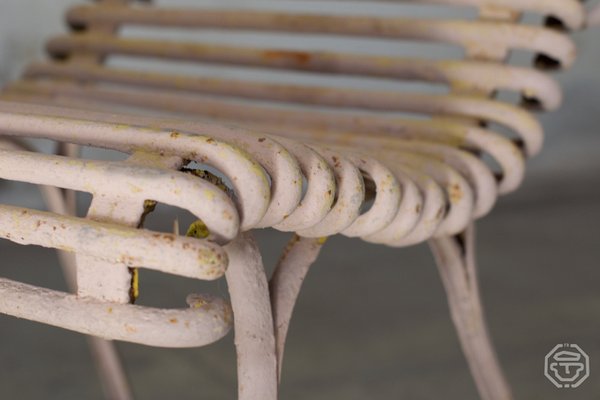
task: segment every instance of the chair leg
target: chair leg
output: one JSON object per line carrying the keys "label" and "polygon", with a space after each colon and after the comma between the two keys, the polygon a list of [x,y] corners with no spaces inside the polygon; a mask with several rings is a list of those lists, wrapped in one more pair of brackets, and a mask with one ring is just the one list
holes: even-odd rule
{"label": "chair leg", "polygon": [[115,345],[112,341],[92,336],[88,336],[87,341],[102,384],[103,390],[106,398],[112,400],[131,400],[133,397],[125,372]]}
{"label": "chair leg", "polygon": [[451,317],[455,326],[460,342],[479,393],[483,400],[509,400],[513,398],[511,390],[498,361],[486,324],[479,290],[474,250],[475,244],[474,226],[472,225],[460,236],[432,239],[429,243],[435,259],[447,294]]}
{"label": "chair leg", "polygon": [[[88,336],[88,343],[94,364],[99,375],[104,393],[107,399],[116,400],[132,400],[133,396],[125,373],[113,342],[96,337]],[[73,196],[70,204],[60,189],[49,186],[41,186],[40,190],[45,203],[49,210],[62,215],[75,214]],[[77,285],[76,280],[76,264],[74,254],[58,250],[59,262],[68,287],[71,292],[76,292]],[[12,140],[1,140],[0,147],[33,151],[24,143]],[[72,153],[77,150],[71,147],[68,151]]]}
{"label": "chair leg", "polygon": [[[92,336],[87,336],[87,341],[94,365],[96,369],[106,399],[113,400],[132,400],[134,397],[121,361],[115,345],[112,341]],[[76,264],[74,254],[61,251],[57,251],[60,263],[69,290],[74,293],[76,292]]]}
{"label": "chair leg", "polygon": [[238,370],[238,400],[276,400],[278,388],[277,375],[277,363],[273,323],[268,284],[260,252],[252,236],[248,233],[244,233],[225,247],[229,257],[229,264],[226,275],[233,311]]}
{"label": "chair leg", "polygon": [[269,284],[270,288],[271,304],[273,312],[278,366],[278,379],[281,380],[281,372],[286,338],[291,318],[302,284],[310,268],[316,260],[326,240],[325,238],[305,238],[295,235],[288,244],[277,265]]}

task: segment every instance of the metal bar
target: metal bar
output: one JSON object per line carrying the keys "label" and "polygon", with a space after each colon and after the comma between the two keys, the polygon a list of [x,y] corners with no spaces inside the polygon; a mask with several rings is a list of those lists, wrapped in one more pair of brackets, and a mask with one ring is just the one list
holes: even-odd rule
{"label": "metal bar", "polygon": [[227,334],[231,325],[231,310],[228,304],[221,299],[197,295],[189,295],[188,302],[190,308],[167,310],[137,306],[129,304],[109,303],[89,298],[83,299],[77,296],[15,282],[0,277],[0,295],[3,300],[0,304],[0,312],[13,316],[60,327],[77,332],[114,340],[118,340],[158,347],[186,348],[203,346],[215,342]]}
{"label": "metal bar", "polygon": [[61,37],[51,40],[47,46],[51,54],[62,55],[79,52],[87,52],[105,55],[125,55],[129,56],[192,61],[310,72],[342,74],[415,80],[447,84],[467,88],[505,89],[524,92],[528,97],[537,99],[547,109],[554,109],[560,104],[560,91],[554,81],[546,75],[534,70],[484,62],[435,60],[418,59],[384,56],[360,55],[327,51],[302,51],[279,49],[263,49],[235,46],[138,39],[132,39],[87,35]]}
{"label": "metal bar", "polygon": [[464,116],[497,123],[507,127],[516,132],[523,141],[528,155],[533,156],[540,151],[543,140],[543,133],[540,125],[533,115],[520,107],[498,101],[473,96],[453,94],[439,95],[369,90],[245,81],[237,79],[206,78],[191,76],[181,76],[113,68],[72,66],[68,64],[45,63],[30,65],[25,73],[25,78],[69,78],[81,84],[104,83],[125,84],[140,88],[163,89],[167,91],[180,91],[184,94],[189,93],[221,95],[234,98],[255,99],[324,106],[358,108],[363,110],[398,111]]}
{"label": "metal bar", "polygon": [[187,9],[152,8],[133,8],[121,9],[112,7],[90,6],[80,6],[70,10],[67,16],[68,22],[78,26],[96,22],[124,25],[143,25],[155,27],[170,27],[204,29],[249,30],[355,36],[440,42],[462,46],[477,47],[483,52],[505,52],[512,49],[522,49],[544,54],[556,60],[565,66],[571,65],[574,58],[574,45],[568,37],[554,30],[538,27],[499,22],[495,24],[476,21],[458,21],[429,19],[425,20],[400,18],[343,15],[327,15],[288,13],[246,10]]}

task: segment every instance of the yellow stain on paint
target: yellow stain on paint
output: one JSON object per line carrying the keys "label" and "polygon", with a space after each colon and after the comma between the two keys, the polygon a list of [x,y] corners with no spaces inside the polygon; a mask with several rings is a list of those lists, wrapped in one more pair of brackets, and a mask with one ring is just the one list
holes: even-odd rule
{"label": "yellow stain on paint", "polygon": [[194,222],[188,227],[186,234],[187,237],[193,237],[199,239],[203,239],[207,238],[210,234],[210,232],[206,225],[205,225],[203,221],[199,220],[198,220]]}

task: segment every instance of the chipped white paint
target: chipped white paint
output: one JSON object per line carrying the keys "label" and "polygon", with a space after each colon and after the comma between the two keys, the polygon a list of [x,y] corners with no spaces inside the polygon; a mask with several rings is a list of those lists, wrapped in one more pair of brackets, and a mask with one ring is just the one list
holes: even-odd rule
{"label": "chipped white paint", "polygon": [[[25,245],[35,245],[83,254],[111,262],[121,262],[128,267],[138,267],[196,279],[213,280],[223,276],[227,266],[227,253],[219,246],[212,242],[165,233],[132,228],[114,224],[97,222],[90,220],[4,205],[0,205],[0,237]],[[106,274],[109,267],[99,269],[100,274]]]}
{"label": "chipped white paint", "polygon": [[93,299],[83,299],[76,296],[15,282],[5,279],[0,279],[0,295],[3,300],[0,304],[0,312],[6,314],[108,339],[125,341],[153,346],[182,348],[203,346],[214,342],[226,335],[231,326],[231,310],[228,304],[221,299],[197,295],[189,295],[188,300],[189,309],[156,309],[128,304],[109,303]]}
{"label": "chipped white paint", "polygon": [[260,252],[256,243],[250,233],[243,233],[235,240],[226,246],[230,263],[226,276],[231,298],[234,318],[235,334],[238,368],[238,399],[277,400],[277,363],[274,332],[268,284]]}
{"label": "chipped white paint", "polygon": [[326,238],[304,238],[295,235],[286,248],[276,267],[270,282],[271,303],[274,323],[278,366],[278,378],[281,379],[281,372],[286,338],[293,311],[305,277],[310,267],[316,260],[322,247],[326,241]]}

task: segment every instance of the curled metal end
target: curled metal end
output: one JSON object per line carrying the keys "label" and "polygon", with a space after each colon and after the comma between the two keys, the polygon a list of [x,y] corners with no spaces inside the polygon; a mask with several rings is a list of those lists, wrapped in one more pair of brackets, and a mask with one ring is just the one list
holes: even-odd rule
{"label": "curled metal end", "polygon": [[562,66],[561,62],[555,59],[544,54],[537,54],[534,60],[534,66],[538,69],[547,71],[560,70]]}
{"label": "curled metal end", "polygon": [[80,33],[85,32],[88,30],[88,26],[86,23],[80,22],[71,21],[67,21],[67,22],[69,29],[73,32]]}
{"label": "curled metal end", "polygon": [[227,334],[232,327],[232,312],[229,303],[221,298],[204,295],[189,295],[187,301],[191,308],[183,309],[160,309],[135,305],[106,302],[41,288],[0,278],[0,294],[7,299],[0,304],[0,312],[13,316],[64,328],[73,331],[113,340],[118,340],[158,347],[185,348],[204,346],[215,342]]}
{"label": "curled metal end", "polygon": [[542,103],[538,98],[532,97],[526,95],[522,95],[521,100],[521,106],[531,111],[542,111],[543,109]]}
{"label": "curled metal end", "polygon": [[562,20],[554,16],[549,16],[545,18],[544,24],[547,28],[555,30],[562,32],[568,32],[569,30]]}

